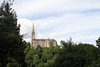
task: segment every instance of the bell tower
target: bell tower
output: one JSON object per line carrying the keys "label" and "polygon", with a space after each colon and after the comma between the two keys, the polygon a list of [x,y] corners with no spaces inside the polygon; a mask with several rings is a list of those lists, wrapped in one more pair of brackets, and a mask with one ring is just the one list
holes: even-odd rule
{"label": "bell tower", "polygon": [[33,24],[32,35],[31,46],[32,48],[34,45],[35,35],[34,24],[33,22]]}

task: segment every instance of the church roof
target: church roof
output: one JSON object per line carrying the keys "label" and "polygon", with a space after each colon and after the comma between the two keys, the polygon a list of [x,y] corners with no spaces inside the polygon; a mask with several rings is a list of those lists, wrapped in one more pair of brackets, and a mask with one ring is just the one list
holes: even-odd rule
{"label": "church roof", "polygon": [[35,39],[35,41],[44,41],[48,40],[53,41],[57,41],[54,39]]}

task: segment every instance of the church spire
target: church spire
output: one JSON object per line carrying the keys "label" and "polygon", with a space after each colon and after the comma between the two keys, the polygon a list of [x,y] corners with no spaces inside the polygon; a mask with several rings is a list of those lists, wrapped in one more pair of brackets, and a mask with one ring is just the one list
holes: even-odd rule
{"label": "church spire", "polygon": [[35,35],[34,23],[33,24],[32,35]]}
{"label": "church spire", "polygon": [[33,24],[32,35],[31,46],[32,48],[34,45],[35,35],[34,24],[33,22]]}

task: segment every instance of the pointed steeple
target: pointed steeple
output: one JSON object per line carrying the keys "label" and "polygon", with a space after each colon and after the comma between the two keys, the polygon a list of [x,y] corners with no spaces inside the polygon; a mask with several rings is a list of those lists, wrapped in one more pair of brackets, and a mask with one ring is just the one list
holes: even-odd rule
{"label": "pointed steeple", "polygon": [[36,36],[35,35],[34,23],[33,24],[32,35]]}
{"label": "pointed steeple", "polygon": [[31,46],[32,48],[34,45],[35,35],[34,24],[33,22],[33,24],[32,35]]}

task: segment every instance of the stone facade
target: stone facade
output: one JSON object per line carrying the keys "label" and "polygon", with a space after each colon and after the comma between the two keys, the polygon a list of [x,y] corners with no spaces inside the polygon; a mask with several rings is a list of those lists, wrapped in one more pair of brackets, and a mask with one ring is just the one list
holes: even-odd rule
{"label": "stone facade", "polygon": [[34,24],[33,25],[32,36],[31,47],[35,46],[33,47],[36,48],[38,44],[39,45],[42,47],[49,47],[51,44],[55,46],[57,45],[57,41],[54,39],[48,39],[50,38],[46,39],[35,39],[35,35]]}

